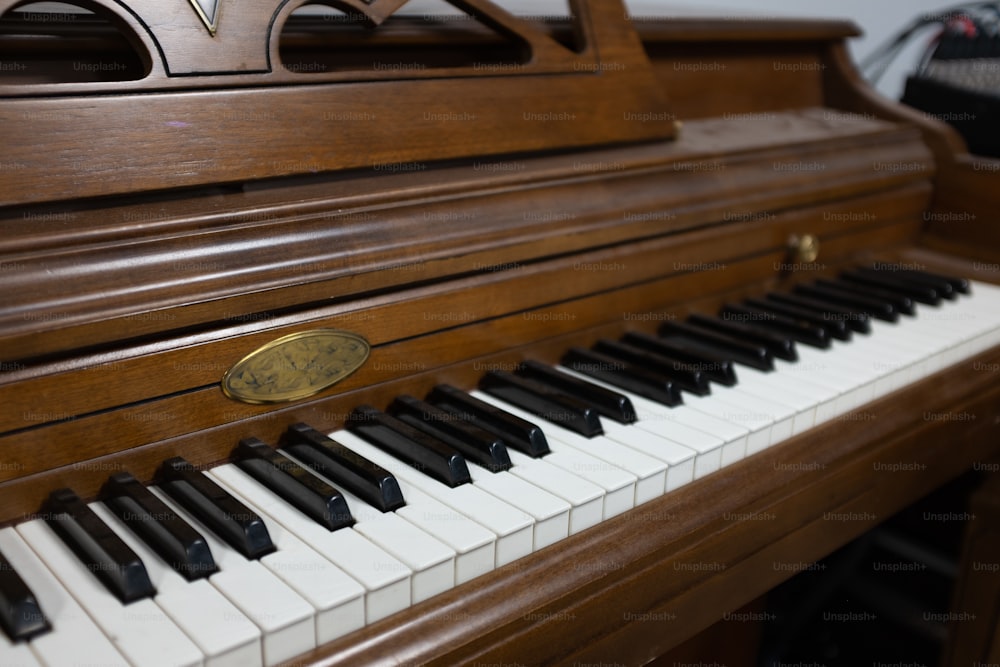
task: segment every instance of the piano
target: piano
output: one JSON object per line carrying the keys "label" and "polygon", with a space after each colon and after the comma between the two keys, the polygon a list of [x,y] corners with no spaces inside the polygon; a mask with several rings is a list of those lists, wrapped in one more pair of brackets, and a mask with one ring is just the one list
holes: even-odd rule
{"label": "piano", "polygon": [[1000,162],[971,155],[948,126],[877,96],[857,75],[844,46],[857,29],[846,21],[631,15],[618,0],[574,0],[542,16],[485,0],[451,0],[424,8],[401,0],[332,0],[324,5],[266,0],[91,0],[69,4],[0,1],[0,452],[0,663],[7,665],[613,665],[670,664],[671,651],[925,495],[971,470],[983,476],[954,594],[943,665],[996,664],[1000,425],[1000,236],[996,223]]}

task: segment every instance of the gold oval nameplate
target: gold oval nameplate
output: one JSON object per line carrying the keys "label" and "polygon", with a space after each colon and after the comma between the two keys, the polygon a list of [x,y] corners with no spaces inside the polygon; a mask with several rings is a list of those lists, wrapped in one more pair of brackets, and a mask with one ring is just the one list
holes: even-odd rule
{"label": "gold oval nameplate", "polygon": [[271,341],[240,360],[222,378],[222,391],[229,397],[243,402],[256,404],[294,401],[311,396],[341,381],[362,366],[368,357],[371,348],[364,338],[351,332],[329,329],[320,329],[295,333]]}

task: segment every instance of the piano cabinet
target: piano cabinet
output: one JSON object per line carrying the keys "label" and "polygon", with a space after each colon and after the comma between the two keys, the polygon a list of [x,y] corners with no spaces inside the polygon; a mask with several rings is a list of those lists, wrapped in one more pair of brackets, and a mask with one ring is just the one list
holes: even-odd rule
{"label": "piano cabinet", "polygon": [[[53,181],[29,192],[19,175],[3,186],[0,245],[4,305],[0,306],[0,520],[13,525],[37,512],[51,490],[70,485],[85,499],[95,499],[109,472],[126,470],[148,484],[163,461],[176,455],[205,468],[227,461],[243,437],[275,443],[293,422],[332,432],[362,403],[384,408],[403,393],[421,397],[441,382],[471,390],[488,369],[510,370],[527,358],[555,364],[567,349],[634,331],[654,333],[663,321],[718,311],[722,305],[876,262],[1000,283],[1000,233],[996,224],[999,163],[969,154],[947,126],[876,96],[855,73],[843,44],[857,29],[841,21],[641,18],[606,35],[632,74],[617,83],[637,110],[615,108],[587,133],[527,133],[515,147],[499,136],[469,138],[454,150],[437,149],[423,125],[415,135],[400,121],[376,129],[379,145],[407,145],[401,169],[386,171],[348,161],[318,170],[260,175],[234,155],[214,156],[234,165],[229,178],[165,176],[147,163],[172,155],[166,146],[139,160],[152,171],[75,179],[61,150],[29,157],[35,174],[52,167]],[[976,466],[994,470],[1000,449],[1000,349],[995,346],[602,523],[297,657],[290,665],[641,665],[656,660],[791,577],[774,563],[812,563]],[[370,360],[335,386],[290,404],[237,403],[219,389],[222,375],[248,353],[286,334],[320,328],[348,329],[372,344]],[[964,568],[953,609],[983,609],[976,624],[953,624],[943,664],[997,663],[997,576]],[[965,563],[998,561],[995,520],[970,522]],[[339,84],[301,86],[279,75],[262,87],[298,108]],[[996,472],[977,498],[978,516],[996,517]],[[788,242],[808,234],[819,239],[817,259],[796,257]],[[278,124],[245,142],[285,141],[295,129]],[[573,4],[604,18],[623,13],[617,2]],[[190,97],[213,103],[231,93],[212,81]],[[30,108],[28,83],[0,93]],[[136,103],[143,83],[127,83],[118,104]],[[535,73],[529,99],[544,99],[545,72]],[[603,109],[599,87],[572,103]],[[67,105],[49,85],[37,104]],[[80,126],[73,142],[106,141]],[[436,39],[431,31],[414,31],[410,45]],[[892,462],[912,463],[904,473],[884,470]],[[552,35],[570,29],[550,20]]]}

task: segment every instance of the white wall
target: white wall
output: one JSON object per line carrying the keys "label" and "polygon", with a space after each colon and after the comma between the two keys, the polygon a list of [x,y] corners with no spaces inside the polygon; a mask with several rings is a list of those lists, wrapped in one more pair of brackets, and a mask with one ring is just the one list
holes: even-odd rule
{"label": "white wall", "polygon": [[[850,48],[855,61],[859,62],[921,16],[940,15],[942,10],[956,6],[958,1],[946,2],[939,0],[716,0],[709,2],[682,2],[658,0],[625,0],[633,14],[640,14],[646,11],[669,12],[676,8],[684,13],[734,10],[740,14],[759,14],[781,16],[844,18],[852,20],[865,32],[864,36],[850,41]],[[910,72],[923,53],[936,29],[926,28],[911,39],[907,48],[898,55],[895,62],[885,71],[877,86],[880,92],[895,99],[901,94],[906,74]]]}

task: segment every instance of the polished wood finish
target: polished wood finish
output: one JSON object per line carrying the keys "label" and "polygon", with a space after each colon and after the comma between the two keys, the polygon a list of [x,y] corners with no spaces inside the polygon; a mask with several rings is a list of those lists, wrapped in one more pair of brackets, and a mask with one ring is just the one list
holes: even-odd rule
{"label": "polished wood finish", "polygon": [[[320,173],[351,168],[380,172],[424,170],[431,161],[671,138],[675,124],[665,115],[640,122],[622,122],[626,114],[666,113],[665,104],[620,2],[573,2],[578,51],[559,42],[533,22],[513,16],[487,0],[449,0],[468,15],[523,45],[524,57],[502,68],[437,66],[388,60],[346,71],[283,66],[278,48],[286,19],[305,2],[219,0],[220,29],[212,36],[188,3],[136,0],[127,7],[108,0],[92,0],[91,4],[118,26],[149,68],[145,76],[134,80],[0,85],[0,136],[10,168],[0,195],[0,205],[101,196]],[[400,4],[397,0],[345,3],[377,24]],[[95,68],[127,67],[112,56],[91,56]],[[0,1],[0,13],[8,12],[19,0]],[[32,69],[27,62],[13,61],[13,72]],[[127,93],[140,95],[141,105],[130,104]],[[397,129],[405,128],[407,142],[397,141]],[[428,31],[434,24],[416,19]]]}
{"label": "polished wood finish", "polygon": [[[592,26],[581,36],[562,23],[514,19],[477,0],[452,3],[481,18],[489,30],[458,31],[462,40],[501,47],[518,35],[548,55],[529,76],[480,76],[459,67],[401,80],[360,81],[352,73],[263,70],[260,52],[281,61],[281,29],[262,35],[258,22],[269,2],[250,2],[243,17],[225,2],[216,40],[183,3],[132,2],[138,13],[159,16],[150,33],[118,3],[93,2],[132,38],[99,37],[92,48],[144,53],[148,75],[132,81],[0,85],[0,135],[11,146],[0,190],[0,523],[33,516],[50,489],[67,485],[92,498],[110,473],[125,469],[147,482],[161,461],[178,454],[201,466],[225,461],[243,436],[272,441],[294,421],[332,430],[361,402],[384,406],[401,393],[423,394],[440,381],[472,388],[485,371],[532,358],[554,362],[566,348],[632,330],[653,331],[660,322],[878,258],[997,282],[1000,237],[985,220],[1000,178],[942,125],[876,97],[852,69],[841,43],[856,30],[844,22],[696,20],[624,22],[620,3],[572,3]],[[299,658],[294,664],[646,664],[791,576],[774,563],[815,561],[964,470],[1000,455],[1000,383],[1000,349],[994,349],[558,544]],[[313,397],[285,405],[248,405],[228,399],[218,387],[223,374],[247,353],[280,336],[323,326],[362,334],[373,345],[370,360],[348,379]],[[367,47],[409,54],[437,39],[389,18],[398,3],[343,1],[337,6],[378,27]],[[529,123],[511,139],[496,113],[518,114],[535,107],[579,113],[574,123]],[[322,45],[326,29],[292,18],[283,57],[307,57]],[[816,263],[790,262],[788,238],[816,234],[822,247]],[[315,124],[322,109],[378,116],[355,130]],[[983,217],[962,225],[934,217],[958,200]],[[873,463],[900,460],[923,462],[923,472],[889,477]],[[485,125],[444,121],[474,98]],[[230,71],[191,73],[216,56]],[[316,151],[335,136],[344,150]],[[563,53],[577,36],[591,46]],[[284,21],[300,3],[286,3],[279,13]],[[258,60],[233,60],[259,46]],[[937,414],[965,414],[969,420],[934,419]]]}

